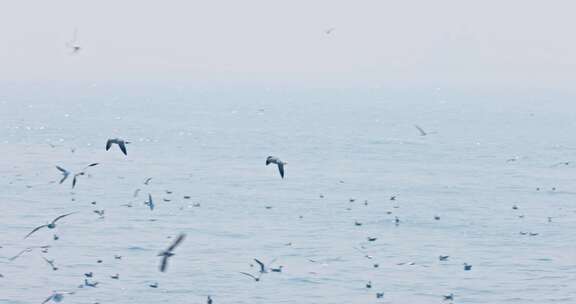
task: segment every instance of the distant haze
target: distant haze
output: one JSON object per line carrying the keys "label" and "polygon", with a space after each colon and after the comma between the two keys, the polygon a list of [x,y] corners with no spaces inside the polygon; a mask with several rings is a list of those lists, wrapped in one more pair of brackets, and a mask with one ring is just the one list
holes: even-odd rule
{"label": "distant haze", "polygon": [[[576,3],[569,1],[306,1],[299,0],[283,1],[260,0],[226,1],[102,1],[3,1],[0,11],[0,82],[185,82],[219,86],[249,84],[279,86],[324,87],[336,86],[357,87],[398,86],[407,87],[514,87],[571,88],[576,75],[576,44],[573,32],[576,27]],[[78,28],[78,42],[83,48],[78,55],[71,55],[64,43],[72,38],[74,27]],[[327,35],[324,30],[334,27],[334,31]]]}

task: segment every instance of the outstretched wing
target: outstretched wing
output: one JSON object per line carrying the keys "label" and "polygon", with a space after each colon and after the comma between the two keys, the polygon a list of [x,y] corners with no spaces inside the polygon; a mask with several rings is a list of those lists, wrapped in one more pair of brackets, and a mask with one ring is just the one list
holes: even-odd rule
{"label": "outstretched wing", "polygon": [[258,279],[256,277],[251,274],[244,272],[239,272],[242,274],[250,277],[255,280]]}
{"label": "outstretched wing", "polygon": [[59,182],[59,184],[61,184],[67,179],[69,175],[68,174],[64,174],[64,175]]}
{"label": "outstretched wing", "polygon": [[185,234],[181,233],[178,237],[174,242],[167,250],[168,252],[172,251],[184,240],[185,236]]}
{"label": "outstretched wing", "polygon": [[112,139],[108,139],[106,145],[106,150],[107,152],[110,148],[113,142],[113,141]]}
{"label": "outstretched wing", "polygon": [[35,228],[29,233],[24,237],[24,239],[28,238],[31,235],[42,228],[47,227],[47,225],[42,225],[40,226],[39,226]]}
{"label": "outstretched wing", "polygon": [[260,272],[262,273],[266,272],[265,270],[265,266],[264,263],[263,263],[257,259],[254,259],[254,261],[258,263],[260,267]]}
{"label": "outstretched wing", "polygon": [[84,170],[88,168],[93,167],[99,165],[99,163],[92,163],[90,164],[83,169]]}
{"label": "outstretched wing", "polygon": [[278,167],[281,177],[284,178],[284,164],[282,163],[278,163]]}
{"label": "outstretched wing", "polygon": [[118,144],[120,148],[124,155],[127,155],[127,151],[126,148],[125,143],[124,141],[120,141]]}
{"label": "outstretched wing", "polygon": [[417,125],[414,125],[415,128],[419,131],[421,136],[426,136],[427,134],[422,128]]}
{"label": "outstretched wing", "polygon": [[59,166],[56,166],[57,169],[64,174],[68,175],[66,174],[70,173],[65,169]]}
{"label": "outstretched wing", "polygon": [[72,214],[76,213],[77,212],[72,212],[67,214],[61,215],[59,216],[52,221],[53,225],[54,224],[59,220],[63,218]]}
{"label": "outstretched wing", "polygon": [[168,256],[164,256],[161,263],[160,267],[160,271],[163,272],[165,272],[167,268],[167,266]]}
{"label": "outstretched wing", "polygon": [[16,255],[12,257],[9,258],[10,261],[12,261],[18,258],[23,254],[26,252],[28,252],[32,251],[32,248],[27,248],[23,250]]}
{"label": "outstretched wing", "polygon": [[42,303],[43,304],[50,302],[54,297],[54,295],[50,295],[49,297],[45,299]]}

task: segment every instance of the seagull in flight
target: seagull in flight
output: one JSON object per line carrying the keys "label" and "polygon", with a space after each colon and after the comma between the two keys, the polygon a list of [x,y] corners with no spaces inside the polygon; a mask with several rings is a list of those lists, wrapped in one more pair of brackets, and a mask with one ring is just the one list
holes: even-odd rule
{"label": "seagull in flight", "polygon": [[47,303],[51,301],[56,302],[60,302],[62,301],[65,294],[74,294],[74,292],[57,291],[53,291],[53,293],[46,299],[41,303],[43,304]]}
{"label": "seagull in flight", "polygon": [[147,200],[144,204],[150,207],[151,212],[154,208],[154,203],[152,199],[151,194],[149,194],[148,201]]}
{"label": "seagull in flight", "polygon": [[287,163],[282,161],[278,158],[274,156],[268,156],[266,160],[266,164],[267,166],[271,163],[277,164],[281,177],[284,178],[284,165],[288,164]]}
{"label": "seagull in flight", "polygon": [[[77,182],[77,178],[86,174],[85,170],[91,167],[93,167],[99,165],[99,163],[92,163],[83,168],[81,172],[74,174],[73,180],[72,183],[72,188],[74,188]],[[72,174],[70,171],[63,168],[57,165],[56,168],[61,172],[63,176],[61,180],[58,182],[61,184]]]}
{"label": "seagull in flight", "polygon": [[24,239],[28,238],[31,235],[37,231],[45,227],[49,229],[54,229],[56,226],[56,222],[61,219],[77,212],[71,212],[73,213],[68,213],[57,217],[51,222],[48,224],[42,225],[35,228],[28,234],[24,237]]}
{"label": "seagull in flight", "polygon": [[113,138],[115,139],[108,139],[107,143],[106,144],[106,151],[107,151],[111,148],[112,144],[117,144],[124,155],[127,155],[126,144],[128,144],[131,142],[128,142],[122,139],[118,138]]}
{"label": "seagull in flight", "polygon": [[158,256],[162,256],[162,262],[161,260],[160,270],[161,272],[165,272],[167,267],[168,258],[175,255],[173,251],[184,239],[185,238],[185,234],[180,234],[178,237],[172,244],[168,249],[159,253]]}
{"label": "seagull in flight", "polygon": [[72,54],[76,54],[81,50],[81,46],[77,43],[77,32],[79,31],[75,27],[72,40],[66,43],[66,46],[72,50]]}
{"label": "seagull in flight", "polygon": [[12,262],[13,261],[15,260],[25,253],[30,252],[34,249],[37,248],[41,248],[43,252],[47,252],[48,248],[50,248],[49,244],[44,246],[39,246],[29,247],[21,251],[16,255],[12,257],[8,258],[8,260]]}
{"label": "seagull in flight", "polygon": [[570,162],[569,161],[565,161],[563,162],[559,162],[552,165],[550,166],[553,167],[566,166],[570,165]]}
{"label": "seagull in flight", "polygon": [[427,135],[437,133],[435,132],[427,132],[419,126],[418,125],[414,125],[415,128],[420,132],[420,136],[425,136]]}

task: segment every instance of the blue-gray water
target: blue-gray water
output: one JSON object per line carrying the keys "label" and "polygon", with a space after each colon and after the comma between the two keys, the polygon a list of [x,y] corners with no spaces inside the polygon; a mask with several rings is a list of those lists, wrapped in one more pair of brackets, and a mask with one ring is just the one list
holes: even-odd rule
{"label": "blue-gray water", "polygon": [[[525,98],[445,96],[439,93],[388,96],[377,91],[365,93],[265,91],[255,94],[209,91],[171,92],[167,98],[159,94],[113,94],[95,86],[72,98],[63,93],[42,97],[28,91],[24,98],[9,94],[0,95],[0,205],[0,247],[0,303],[41,303],[54,290],[76,291],[64,298],[64,303],[205,303],[208,294],[218,303],[442,303],[442,295],[454,293],[455,303],[576,303],[576,140],[576,109],[569,101]],[[75,171],[92,162],[101,162],[80,179],[73,192],[69,180],[59,186],[56,164]],[[170,262],[168,272],[160,274],[158,254],[182,231],[188,235]],[[256,273],[252,258],[284,266],[284,272],[263,274],[261,282],[252,281],[238,272]],[[79,212],[62,220],[54,231],[44,229],[23,240],[30,230],[62,213]],[[106,153],[105,140],[115,135],[131,140],[126,158],[114,147]],[[268,154],[287,160],[285,180],[281,180],[275,167],[263,165]],[[36,249],[11,262],[7,259],[28,246],[52,245],[47,254]],[[78,288],[89,271],[100,284],[95,288]],[[152,212],[143,203],[149,192],[157,203]],[[54,259],[59,271],[52,271],[41,256]],[[433,134],[422,137],[412,125],[417,124]],[[367,259],[353,247],[361,248],[374,259]],[[438,262],[438,255],[450,255],[448,262]],[[92,211],[105,208],[103,220]],[[471,271],[463,271],[463,262],[474,265]],[[149,185],[142,185],[146,177],[153,177]],[[383,299],[376,299],[376,292],[385,292]],[[137,188],[143,189],[135,199],[132,195]],[[374,243],[366,240],[368,236],[378,238]],[[156,281],[160,286],[155,289],[148,286]],[[539,233],[532,237],[519,232]],[[118,272],[120,280],[109,278]],[[372,290],[364,287],[371,280]],[[61,237],[54,242],[53,232]]]}

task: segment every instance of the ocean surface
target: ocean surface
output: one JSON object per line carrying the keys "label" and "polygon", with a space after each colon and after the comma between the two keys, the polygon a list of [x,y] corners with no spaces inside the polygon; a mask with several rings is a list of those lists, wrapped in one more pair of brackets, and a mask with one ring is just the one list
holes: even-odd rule
{"label": "ocean surface", "polygon": [[[576,303],[576,107],[569,99],[522,96],[447,94],[440,90],[414,94],[390,94],[378,89],[359,92],[344,90],[292,91],[288,90],[234,91],[172,89],[167,92],[116,92],[98,85],[67,92],[63,90],[40,95],[41,90],[14,90],[0,94],[0,275],[0,304],[42,303],[54,290],[75,292],[64,296],[62,303],[205,303],[208,295],[217,303],[449,303],[442,297],[453,293],[454,303]],[[162,274],[158,253],[168,247],[179,233],[187,234]],[[73,190],[70,178],[61,184],[56,164],[76,173],[92,162],[101,163],[86,170]],[[254,257],[274,267],[283,266],[282,272],[264,273],[258,282],[239,272],[259,275]],[[115,136],[129,140],[127,157],[115,146],[105,151],[106,140]],[[78,212],[60,220],[54,230],[44,228],[24,239],[33,228],[68,212]],[[269,154],[287,161],[285,179],[280,178],[277,167],[264,165]],[[28,247],[50,245],[46,253],[36,247],[12,261],[8,260]],[[89,281],[100,283],[95,287],[82,286],[87,272],[94,272]],[[144,203],[151,194],[156,205],[152,212]],[[53,260],[58,270],[54,271],[41,257]],[[414,125],[420,126],[430,134],[422,137]],[[472,265],[471,271],[464,271],[463,263]],[[449,256],[448,261],[439,261],[440,254]],[[93,211],[104,209],[103,218]]]}

